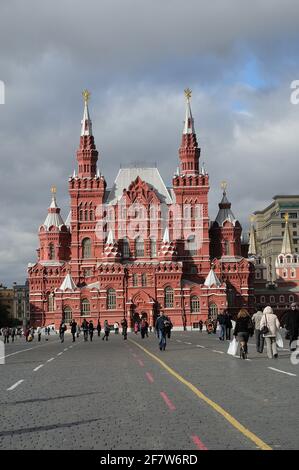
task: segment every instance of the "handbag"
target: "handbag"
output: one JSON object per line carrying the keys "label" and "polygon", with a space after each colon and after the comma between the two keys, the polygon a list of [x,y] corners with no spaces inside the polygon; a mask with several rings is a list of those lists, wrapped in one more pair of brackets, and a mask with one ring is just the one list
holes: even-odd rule
{"label": "handbag", "polygon": [[263,326],[260,331],[261,331],[262,334],[265,335],[269,332],[269,329],[267,323],[267,317],[265,313],[266,325]]}
{"label": "handbag", "polygon": [[236,355],[238,347],[238,343],[235,337],[229,344],[229,348],[228,349],[227,354],[234,356]]}

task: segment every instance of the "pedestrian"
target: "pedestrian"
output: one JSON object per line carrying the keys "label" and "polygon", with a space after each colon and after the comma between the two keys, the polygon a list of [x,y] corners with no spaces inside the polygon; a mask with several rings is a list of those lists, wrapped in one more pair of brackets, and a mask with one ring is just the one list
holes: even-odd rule
{"label": "pedestrian", "polygon": [[84,340],[84,341],[88,341],[88,323],[86,319],[84,317],[84,319],[81,326],[83,330]]}
{"label": "pedestrian", "polygon": [[168,322],[168,320],[166,316],[164,315],[163,311],[160,311],[160,315],[157,319],[155,326],[155,327],[159,341],[159,345],[160,351],[164,350],[165,352],[166,346],[166,333],[165,322]]}
{"label": "pedestrian", "polygon": [[115,334],[119,334],[119,324],[120,323],[116,322],[114,324],[114,330]]}
{"label": "pedestrian", "polygon": [[25,339],[27,343],[29,340],[30,339],[28,339],[30,334],[30,330],[31,329],[27,328],[25,330]]}
{"label": "pedestrian", "polygon": [[231,315],[226,311],[224,315],[225,319],[225,334],[226,340],[231,340],[231,336],[232,324]]}
{"label": "pedestrian", "polygon": [[108,340],[108,339],[110,332],[110,328],[107,320],[105,320],[104,323],[104,335],[102,339],[103,340],[109,341]]}
{"label": "pedestrian", "polygon": [[96,328],[98,333],[98,337],[100,337],[101,331],[101,325],[100,321],[98,321],[97,326]]}
{"label": "pedestrian", "polygon": [[77,322],[74,320],[72,320],[70,324],[71,329],[71,333],[73,338],[72,342],[75,342],[75,338],[77,330]]}
{"label": "pedestrian", "polygon": [[139,325],[138,321],[135,321],[134,326],[134,332],[137,336],[137,334],[139,330]]}
{"label": "pedestrian", "polygon": [[88,326],[89,331],[90,341],[92,342],[94,330],[94,326],[92,320],[89,323],[89,328]]}
{"label": "pedestrian", "polygon": [[287,331],[286,335],[286,339],[289,339],[289,346],[291,351],[295,351],[297,346],[296,342],[297,342],[299,331],[299,311],[297,307],[297,303],[293,302],[290,307],[284,314],[282,321],[283,326],[285,327]]}
{"label": "pedestrian", "polygon": [[256,313],[252,316],[252,320],[254,325],[254,329],[256,344],[256,351],[259,353],[263,353],[264,345],[264,337],[261,331],[260,325],[263,314],[263,309],[261,305],[257,305],[256,308]]}
{"label": "pedestrian", "polygon": [[248,352],[248,348],[247,343],[248,345],[249,336],[253,336],[253,330],[254,330],[252,321],[250,316],[248,312],[244,307],[239,312],[236,320],[236,324],[234,330],[234,335],[240,344],[240,357],[246,360]]}
{"label": "pedestrian", "polygon": [[273,312],[272,308],[270,306],[266,306],[263,311],[263,315],[260,322],[260,329],[266,342],[268,358],[278,358],[277,348],[276,341],[276,334],[280,327],[280,324],[277,317]]}
{"label": "pedestrian", "polygon": [[59,332],[61,343],[65,342],[64,341],[64,336],[65,332],[67,329],[67,327],[63,319],[62,321],[59,328]]}
{"label": "pedestrian", "polygon": [[126,318],[124,317],[121,322],[122,330],[122,334],[124,338],[124,340],[127,340],[127,330],[128,324]]}
{"label": "pedestrian", "polygon": [[199,327],[201,333],[203,329],[203,322],[201,319],[199,322]]}
{"label": "pedestrian", "polygon": [[11,331],[11,337],[13,343],[16,335],[16,331],[15,328],[12,328]]}
{"label": "pedestrian", "polygon": [[5,328],[4,328],[3,332],[4,340],[4,344],[9,343],[9,341],[10,331],[8,327],[7,327]]}
{"label": "pedestrian", "polygon": [[42,341],[41,340],[42,328],[40,327],[37,328],[38,342]]}
{"label": "pedestrian", "polygon": [[141,338],[144,339],[146,332],[147,327],[146,323],[147,323],[145,318],[142,318],[140,326]]}
{"label": "pedestrian", "polygon": [[223,313],[220,313],[217,318],[217,322],[218,322],[220,326],[219,339],[220,340],[224,341],[225,332],[226,326],[226,321],[225,317]]}
{"label": "pedestrian", "polygon": [[170,319],[170,317],[166,316],[167,320],[165,322],[165,329],[166,335],[170,340],[171,336],[171,331],[173,327],[173,325]]}
{"label": "pedestrian", "polygon": [[79,338],[81,331],[80,325],[78,324],[77,323],[77,328],[76,337]]}
{"label": "pedestrian", "polygon": [[213,329],[213,333],[216,334],[217,330],[217,319],[215,319],[212,321]]}

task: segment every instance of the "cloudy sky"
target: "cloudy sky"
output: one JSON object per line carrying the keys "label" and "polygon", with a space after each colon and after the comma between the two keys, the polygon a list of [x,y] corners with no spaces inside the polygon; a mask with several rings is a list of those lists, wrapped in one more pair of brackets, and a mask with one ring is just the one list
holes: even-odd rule
{"label": "cloudy sky", "polygon": [[25,281],[27,263],[36,260],[37,230],[45,218],[50,199],[50,186],[57,185],[57,196],[64,217],[68,212],[67,179],[76,166],[75,153],[78,146],[82,113],[82,89],[87,88],[92,92],[90,108],[96,142],[100,155],[99,165],[110,186],[114,180],[120,164],[135,161],[157,162],[161,173],[168,185],[176,168],[184,115],[184,88],[189,87],[193,90],[192,107],[198,139],[211,183],[209,202],[211,218],[215,217],[220,196],[220,181],[228,180],[228,193],[235,214],[247,231],[249,213],[267,206],[274,194],[298,194],[298,161],[299,107],[290,103],[291,82],[299,78],[299,27],[298,0],[253,0],[244,3],[239,0],[190,1],[171,0],[56,0],[2,0],[0,4],[0,78],[5,84],[5,104],[0,105],[1,208],[0,213],[0,282],[10,285],[14,281]]}

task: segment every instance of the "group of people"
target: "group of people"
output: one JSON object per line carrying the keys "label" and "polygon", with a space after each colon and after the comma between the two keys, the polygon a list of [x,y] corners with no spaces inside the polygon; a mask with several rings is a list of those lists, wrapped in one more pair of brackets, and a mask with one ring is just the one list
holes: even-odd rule
{"label": "group of people", "polygon": [[4,327],[0,329],[0,336],[3,336],[4,340],[4,343],[9,343],[9,339],[11,338],[11,341],[14,342],[18,335],[20,338],[24,332],[22,330],[17,328]]}
{"label": "group of people", "polygon": [[[95,328],[92,320],[88,321],[84,318],[81,326],[73,319],[70,324],[70,329],[72,336],[72,341],[75,342],[77,337],[78,339],[83,330],[83,335],[84,341],[88,341],[88,337],[92,343],[94,332],[96,329],[98,337],[101,337],[102,326],[99,320]],[[103,326],[103,330],[104,334],[102,338],[103,342],[105,339],[107,342],[109,337],[111,328],[107,320],[105,320]],[[67,330],[67,326],[64,320],[62,320],[59,327],[59,334],[61,342],[64,342],[64,335]],[[122,329],[122,333],[125,340],[127,339],[127,320],[124,318],[121,323]],[[113,326],[115,334],[119,334],[119,323],[115,322]]]}

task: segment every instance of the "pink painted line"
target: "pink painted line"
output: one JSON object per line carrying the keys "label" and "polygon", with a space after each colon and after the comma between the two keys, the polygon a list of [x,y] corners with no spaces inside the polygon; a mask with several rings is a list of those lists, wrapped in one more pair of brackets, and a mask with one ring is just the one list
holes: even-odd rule
{"label": "pink painted line", "polygon": [[192,439],[194,443],[199,450],[208,450],[207,448],[202,442],[198,436],[194,435],[195,436],[191,436]]}
{"label": "pink painted line", "polygon": [[153,377],[150,373],[146,372],[146,375],[149,381],[149,382],[153,383],[154,382],[154,378]]}
{"label": "pink painted line", "polygon": [[144,367],[144,365],[143,360],[142,362],[139,358],[138,361],[138,362],[140,366]]}
{"label": "pink painted line", "polygon": [[160,392],[160,394],[164,400],[168,407],[171,411],[175,410],[176,408],[169,398],[168,397],[165,392]]}

